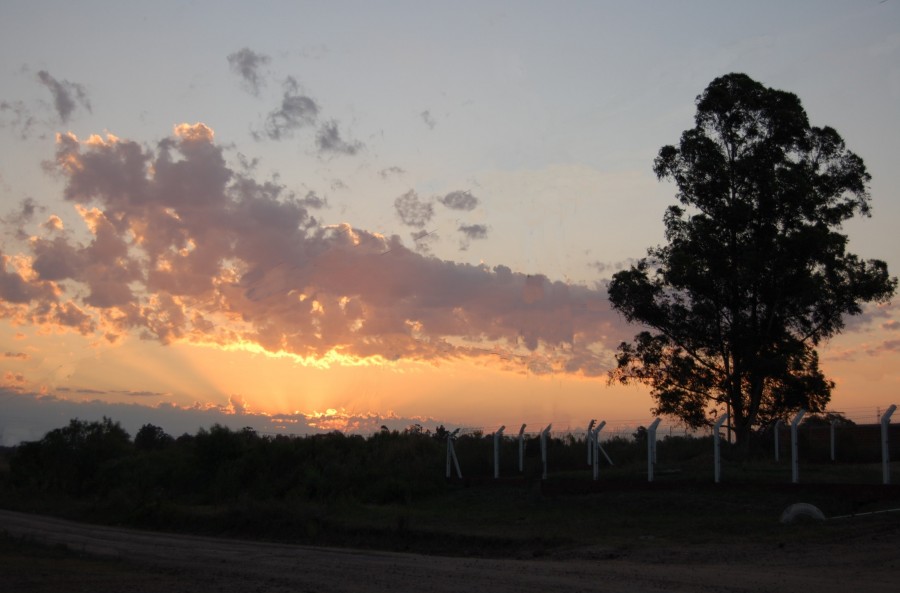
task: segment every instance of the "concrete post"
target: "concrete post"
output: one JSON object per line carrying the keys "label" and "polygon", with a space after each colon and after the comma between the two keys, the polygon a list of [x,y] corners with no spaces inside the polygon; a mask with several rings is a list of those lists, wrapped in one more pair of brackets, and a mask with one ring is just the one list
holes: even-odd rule
{"label": "concrete post", "polygon": [[792,483],[799,483],[799,467],[798,454],[797,431],[800,422],[806,413],[806,409],[800,409],[796,416],[794,418],[791,423],[791,438],[792,460]]}
{"label": "concrete post", "polygon": [[522,473],[524,472],[524,453],[525,447],[524,432],[527,424],[522,424],[519,431],[518,435],[519,449],[519,472]]}
{"label": "concrete post", "polygon": [[897,406],[892,404],[885,412],[880,419],[881,426],[882,448],[883,484],[890,484],[890,463],[889,440],[889,429],[890,419],[892,415],[896,410]]}
{"label": "concrete post", "polygon": [[780,419],[776,421],[774,429],[774,445],[775,449],[774,453],[775,461],[778,462],[780,458],[780,448],[779,437],[780,429],[784,426],[784,422]]}
{"label": "concrete post", "polygon": [[648,483],[653,481],[653,472],[656,461],[656,432],[661,420],[660,418],[656,418],[647,429],[648,447]]}
{"label": "concrete post", "polygon": [[547,441],[552,426],[552,422],[540,434],[541,451],[543,470],[542,479],[547,479],[548,472],[547,449]]}
{"label": "concrete post", "polygon": [[714,455],[714,479],[715,483],[719,483],[721,470],[720,467],[720,430],[723,423],[729,418],[729,414],[726,413],[716,421],[713,431]]}
{"label": "concrete post", "polygon": [[602,429],[606,424],[606,421],[601,421],[597,426],[590,434],[590,440],[593,451],[593,478],[595,481],[599,479],[599,455],[600,451],[599,434]]}
{"label": "concrete post", "polygon": [[832,462],[836,462],[836,439],[835,428],[838,421],[833,419],[830,423],[830,458]]}
{"label": "concrete post", "polygon": [[493,437],[494,445],[494,477],[495,479],[499,478],[500,466],[500,445],[505,427],[505,425],[503,425],[495,432]]}
{"label": "concrete post", "polygon": [[448,480],[451,476],[451,461],[455,467],[458,476],[461,480],[462,476],[454,446],[453,441],[461,429],[457,429],[447,435],[447,448],[446,471],[446,476]]}
{"label": "concrete post", "polygon": [[587,427],[586,435],[587,453],[587,465],[591,466],[593,460],[594,446],[592,440],[593,428],[595,424],[596,420],[592,419],[589,423]]}

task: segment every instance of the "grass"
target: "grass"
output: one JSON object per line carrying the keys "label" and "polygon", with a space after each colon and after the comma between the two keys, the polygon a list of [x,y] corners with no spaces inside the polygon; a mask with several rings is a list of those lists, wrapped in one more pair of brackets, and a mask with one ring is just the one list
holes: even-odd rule
{"label": "grass", "polygon": [[[724,541],[739,533],[742,541],[770,543],[788,538],[821,537],[843,527],[834,523],[786,526],[779,522],[781,514],[791,503],[804,502],[815,504],[829,517],[900,507],[900,488],[872,485],[771,483],[757,479],[767,473],[747,474],[749,481],[717,484],[693,480],[686,471],[648,484],[634,478],[633,472],[618,478],[610,476],[597,484],[557,475],[546,482],[509,481],[454,484],[442,495],[404,505],[350,506],[327,514],[327,521],[346,534],[361,528],[385,535],[381,545],[389,548],[462,555],[535,555],[579,547],[600,546],[627,546],[643,540],[685,544]],[[880,521],[900,524],[900,513],[881,516]]]}
{"label": "grass", "polygon": [[[319,545],[342,546],[466,556],[531,557],[588,547],[618,548],[635,545],[697,544],[726,541],[738,534],[742,540],[769,543],[787,538],[830,537],[848,527],[835,523],[785,526],[778,522],[783,509],[796,502],[813,503],[829,517],[900,507],[900,487],[881,485],[881,464],[820,463],[800,462],[800,484],[792,484],[790,460],[757,459],[745,463],[723,458],[721,484],[713,483],[712,452],[706,447],[692,456],[676,455],[661,445],[653,484],[647,482],[645,458],[601,469],[599,481],[592,481],[589,466],[573,463],[567,471],[552,472],[548,481],[538,480],[539,472],[532,471],[526,480],[506,468],[500,481],[487,476],[450,481],[437,493],[406,497],[389,504],[365,504],[350,496],[313,501],[299,496],[261,501],[246,495],[225,504],[202,505],[170,500],[137,503],[122,492],[102,499],[77,500],[35,496],[0,487],[0,507],[57,515],[72,519],[158,530]],[[900,513],[880,516],[878,521],[900,523]]]}

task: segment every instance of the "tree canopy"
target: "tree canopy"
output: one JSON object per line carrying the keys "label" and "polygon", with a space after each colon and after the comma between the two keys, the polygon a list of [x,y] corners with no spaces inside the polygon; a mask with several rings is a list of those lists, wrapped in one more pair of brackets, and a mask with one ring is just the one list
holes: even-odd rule
{"label": "tree canopy", "polygon": [[841,136],[831,127],[812,127],[797,95],[766,87],[744,74],[730,74],[714,79],[696,100],[695,126],[682,134],[678,146],[662,146],[652,168],[660,180],[675,181],[678,203],[669,207],[664,216],[666,245],[650,248],[647,256],[628,269],[615,274],[609,286],[610,304],[630,322],[645,326],[632,341],[620,344],[610,381],[646,383],[651,389],[658,414],[674,415],[695,428],[709,423],[713,415],[729,410],[740,441],[747,442],[751,428],[802,408],[815,412],[824,411],[834,385],[820,370],[816,346],[843,330],[845,316],[861,314],[863,303],[888,301],[898,284],[881,260],[863,260],[847,251],[847,237],[840,232],[842,223],[856,215],[870,216],[869,175],[861,158],[847,149]]}

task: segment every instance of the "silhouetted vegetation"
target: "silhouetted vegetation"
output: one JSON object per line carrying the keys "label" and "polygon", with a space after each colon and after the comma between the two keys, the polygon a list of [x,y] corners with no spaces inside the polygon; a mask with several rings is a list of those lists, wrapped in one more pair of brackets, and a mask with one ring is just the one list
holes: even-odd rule
{"label": "silhouetted vegetation", "polygon": [[[218,425],[174,438],[152,424],[143,426],[133,438],[116,422],[106,417],[100,421],[71,420],[67,426],[50,431],[40,440],[0,450],[0,505],[11,509],[56,514],[71,518],[165,530],[341,545],[453,553],[459,549],[481,554],[515,555],[522,550],[564,546],[569,539],[594,537],[580,526],[592,512],[592,503],[574,498],[587,495],[601,505],[615,504],[656,518],[649,508],[640,509],[642,497],[665,491],[665,509],[671,504],[672,488],[707,489],[712,487],[712,437],[658,434],[656,476],[662,490],[647,487],[647,429],[641,426],[630,437],[616,436],[602,442],[601,479],[593,482],[584,437],[570,434],[548,440],[549,480],[544,480],[539,436],[526,437],[522,472],[519,468],[519,438],[507,435],[500,446],[500,480],[493,479],[494,437],[477,432],[459,435],[454,444],[465,479],[445,478],[447,431],[441,427],[433,433],[415,425],[402,432],[385,429],[366,437],[335,432],[310,436],[260,435],[250,428],[235,430]],[[837,464],[828,462],[831,417],[813,418],[801,428],[800,450],[804,463],[819,463],[818,478],[803,470],[805,481],[863,488],[863,497],[827,490],[822,495],[832,512],[854,512],[860,504],[900,495],[898,490],[873,491],[881,479],[879,465],[848,464],[844,461],[878,461],[878,426],[838,425]],[[733,497],[782,501],[789,474],[789,431],[782,428],[782,462],[774,463],[772,430],[755,432],[750,463],[726,442],[722,442],[725,482],[731,482]],[[893,455],[900,457],[900,425],[892,429]],[[522,528],[516,527],[523,516],[540,518]],[[642,493],[633,502],[626,492]],[[690,495],[678,498],[688,508]]]}
{"label": "silhouetted vegetation", "polygon": [[787,419],[800,409],[821,413],[830,399],[833,384],[820,369],[816,347],[843,330],[845,317],[861,314],[863,303],[886,303],[896,290],[897,279],[889,275],[885,261],[862,259],[848,251],[841,224],[857,215],[870,214],[869,176],[862,159],[848,149],[835,129],[812,127],[797,95],[766,87],[743,74],[733,73],[714,79],[697,99],[695,126],[683,133],[677,146],[662,146],[652,168],[659,178],[675,181],[679,204],[668,207],[664,219],[667,244],[649,249],[647,257],[614,275],[609,287],[610,304],[628,320],[645,328],[631,341],[620,344],[610,380],[648,384],[657,405],[654,414],[672,416],[693,427],[710,426],[716,416],[728,410],[743,455],[749,455],[753,430],[779,419]]}

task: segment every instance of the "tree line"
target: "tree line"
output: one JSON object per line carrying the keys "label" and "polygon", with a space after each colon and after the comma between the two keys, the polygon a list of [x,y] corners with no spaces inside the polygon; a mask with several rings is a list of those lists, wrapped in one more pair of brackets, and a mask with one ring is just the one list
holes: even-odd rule
{"label": "tree line", "polygon": [[[402,431],[384,429],[367,436],[337,432],[304,436],[259,434],[251,428],[236,430],[217,425],[175,438],[156,425],[146,424],[132,437],[118,422],[106,417],[99,421],[70,420],[66,426],[52,430],[39,440],[20,444],[7,454],[8,472],[0,472],[0,483],[7,499],[22,504],[30,500],[63,500],[122,505],[123,509],[151,512],[163,505],[206,506],[226,505],[246,500],[324,503],[339,501],[368,504],[401,504],[440,495],[449,489],[445,472],[448,431],[439,426],[434,432],[415,424]],[[641,479],[646,464],[647,430],[640,426],[630,437],[616,436],[602,442],[604,472],[612,469],[606,457],[614,462],[618,479]],[[590,480],[585,435],[569,434],[550,438],[546,452],[551,476]],[[454,446],[465,480],[490,481],[494,474],[494,436],[475,431],[455,437]],[[543,474],[543,459],[538,435],[525,438],[524,467],[519,469],[519,438],[507,435],[500,443],[500,472],[502,479],[537,481]],[[696,465],[705,469],[712,454],[711,437],[660,435],[658,446],[660,463],[673,467]],[[840,461],[875,460],[881,449],[850,422],[841,418]],[[827,461],[828,448],[816,430],[825,434],[834,416],[812,414],[805,420],[802,438],[804,460]],[[754,457],[759,460],[771,459],[773,436],[771,431],[758,431],[754,439]],[[725,458],[742,459],[741,452],[724,443]],[[450,484],[461,484],[454,473]]]}
{"label": "tree line", "polygon": [[[401,504],[438,495],[449,489],[445,472],[448,431],[440,426],[434,432],[415,424],[402,431],[384,429],[367,436],[337,432],[304,436],[286,435],[261,435],[251,428],[234,430],[219,424],[174,438],[156,425],[146,424],[132,437],[118,422],[106,417],[99,421],[71,420],[66,426],[49,431],[41,440],[22,443],[9,452],[6,476],[0,471],[0,485],[19,505],[31,500],[66,500],[105,504],[118,502],[124,508],[150,512],[162,505],[210,506],[225,505],[247,500],[328,503],[336,501],[370,504]],[[493,437],[477,431],[453,437],[465,480],[485,480],[493,478]],[[547,461],[554,475],[588,476],[584,435],[551,436],[547,449]],[[542,461],[539,435],[526,436],[523,472],[518,467],[518,438],[506,436],[501,443],[501,475],[508,479],[536,480],[542,476]],[[646,431],[639,430],[629,437],[617,436],[603,442],[604,449],[620,467],[639,466],[646,458]],[[675,458],[709,454],[708,439],[664,438]],[[682,452],[674,453],[675,442],[688,443]],[[461,484],[454,473],[450,484]]]}

